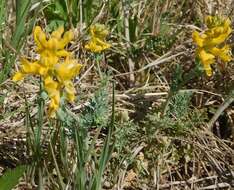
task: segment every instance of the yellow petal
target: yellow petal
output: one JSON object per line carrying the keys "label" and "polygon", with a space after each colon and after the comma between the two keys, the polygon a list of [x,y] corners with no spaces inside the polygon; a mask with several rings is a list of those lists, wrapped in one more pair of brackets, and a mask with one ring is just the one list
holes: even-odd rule
{"label": "yellow petal", "polygon": [[222,33],[224,34],[220,34],[218,37],[212,38],[208,40],[207,41],[206,45],[209,46],[214,46],[218,45],[222,43],[226,40],[229,35],[229,33]]}
{"label": "yellow petal", "polygon": [[215,56],[210,53],[208,53],[203,49],[199,50],[199,53],[198,53],[201,60],[203,64],[207,63],[212,64],[214,61]]}
{"label": "yellow petal", "polygon": [[92,37],[102,39],[100,40],[104,40],[109,33],[109,32],[105,26],[106,25],[100,24],[94,24],[96,25],[92,25],[90,28],[90,33]]}
{"label": "yellow petal", "polygon": [[95,24],[90,27],[90,32],[91,38],[89,42],[85,45],[85,48],[93,52],[100,52],[111,47],[111,45],[105,42],[105,38],[108,34],[109,32],[104,25],[100,24]]}
{"label": "yellow petal", "polygon": [[74,35],[72,31],[71,30],[66,32],[65,32],[62,39],[59,41],[59,49],[63,49],[74,37]]}
{"label": "yellow petal", "polygon": [[215,58],[220,58],[222,61],[227,62],[231,60],[232,60],[230,46],[226,45],[221,48],[220,47],[227,39],[231,33],[232,31],[231,26],[231,22],[229,19],[225,19],[221,17],[215,16],[208,16],[206,19],[206,24],[208,28],[202,35],[199,35],[199,33],[195,31],[193,34],[193,38],[194,42],[198,44],[198,47],[197,54],[201,61],[203,65],[207,75],[210,76],[212,75],[212,71],[211,64],[215,63]]}
{"label": "yellow petal", "polygon": [[230,26],[230,22],[229,19],[227,19],[220,24],[211,28],[204,33],[208,36],[207,37],[204,43],[207,46],[215,46],[220,44],[224,42],[228,37],[231,34],[232,30]]}
{"label": "yellow petal", "polygon": [[40,50],[47,44],[46,35],[42,30],[40,26],[36,26],[34,30],[34,40],[38,48],[38,51],[42,51]]}
{"label": "yellow petal", "polygon": [[53,95],[54,93],[58,93],[56,92],[59,86],[60,85],[49,76],[45,78],[44,81],[45,88],[49,95]]}
{"label": "yellow petal", "polygon": [[106,42],[101,40],[100,38],[96,38],[96,44],[102,47],[103,50],[111,47],[111,45],[107,43]]}
{"label": "yellow petal", "polygon": [[39,65],[37,61],[33,62],[29,62],[28,60],[23,58],[24,59],[21,59],[22,68],[22,72],[26,74],[43,74],[45,72],[45,68],[43,68],[40,64]]}
{"label": "yellow petal", "polygon": [[230,46],[226,45],[222,48],[217,48],[215,47],[210,49],[210,52],[214,55],[220,58],[222,61],[227,62],[231,61],[232,59],[231,53],[231,49]]}
{"label": "yellow petal", "polygon": [[192,38],[193,40],[199,47],[203,47],[204,43],[203,45],[204,41],[204,37],[203,39],[197,31],[195,31],[192,33]]}
{"label": "yellow petal", "polygon": [[208,77],[212,76],[212,69],[210,65],[211,64],[205,64],[204,67],[205,73],[206,71],[207,76],[210,76]]}
{"label": "yellow petal", "polygon": [[41,27],[40,26],[36,26],[34,29],[33,33],[34,37],[34,40],[39,50],[40,49],[43,47],[38,39],[38,37],[41,31]]}
{"label": "yellow petal", "polygon": [[36,61],[34,62],[30,62],[26,59],[22,58],[21,61],[21,68],[20,72],[19,72],[13,77],[15,81],[16,80],[20,80],[27,74],[34,74],[38,75],[37,74],[42,76],[46,74],[47,73],[47,69],[41,65]]}
{"label": "yellow petal", "polygon": [[64,50],[60,50],[56,52],[56,55],[60,57],[66,57],[71,56],[71,53],[67,52],[69,51]]}
{"label": "yellow petal", "polygon": [[223,26],[227,27],[225,26],[230,26],[231,22],[230,19],[222,17],[216,16],[207,16],[206,19],[206,24],[209,29],[220,26],[224,27]]}
{"label": "yellow petal", "polygon": [[226,27],[226,29],[231,27],[231,22],[229,18],[228,18],[226,19],[225,20],[223,25],[225,29]]}
{"label": "yellow petal", "polygon": [[213,24],[213,17],[211,16],[207,16],[205,20],[205,22],[208,28],[211,28]]}
{"label": "yellow petal", "polygon": [[198,48],[198,55],[201,60],[201,62],[203,65],[205,71],[207,75],[207,76],[211,76],[212,74],[212,69],[210,65],[214,63],[215,56],[211,54],[206,52],[205,50],[200,48],[199,50]]}
{"label": "yellow petal", "polygon": [[55,51],[59,49],[60,49],[59,42],[56,38],[50,38],[45,45],[45,47],[49,49],[50,50]]}
{"label": "yellow petal", "polygon": [[44,65],[43,66],[51,68],[54,67],[55,63],[56,65],[57,63],[59,59],[59,58],[54,52],[48,51],[43,51],[45,52],[41,53],[40,64]]}
{"label": "yellow petal", "polygon": [[75,89],[71,81],[67,81],[65,84],[66,98],[69,100],[67,101],[73,102],[75,98]]}
{"label": "yellow petal", "polygon": [[37,69],[39,70],[37,71],[39,75],[43,76],[47,75],[49,69],[45,67],[41,66]]}
{"label": "yellow petal", "polygon": [[223,24],[224,19],[222,17],[216,16],[207,16],[206,19],[205,24],[206,22],[207,27],[210,29],[215,27],[220,26]]}
{"label": "yellow petal", "polygon": [[13,77],[12,80],[15,82],[23,79],[25,75],[26,74],[24,74],[21,72],[16,72]]}
{"label": "yellow petal", "polygon": [[52,38],[56,38],[56,39],[60,40],[62,35],[64,32],[64,27],[62,26],[61,25],[58,29],[53,32],[52,32],[51,36]]}
{"label": "yellow petal", "polygon": [[59,108],[60,102],[60,95],[59,84],[50,77],[46,77],[44,81],[45,90],[47,91],[48,95],[50,98],[51,99],[49,107],[49,111],[48,111],[50,116],[53,116],[55,112]]}
{"label": "yellow petal", "polygon": [[91,51],[97,53],[95,52],[100,52],[106,49],[110,48],[111,45],[103,41],[98,38],[92,38],[90,42],[89,43],[85,45],[85,48]]}
{"label": "yellow petal", "polygon": [[89,50],[93,52],[97,52],[101,51],[101,48],[96,46],[96,45],[93,41],[89,41],[91,42],[87,42],[89,43],[85,45],[85,49]]}
{"label": "yellow petal", "polygon": [[56,65],[55,70],[56,71],[56,75],[59,81],[63,83],[65,81],[70,80],[76,76],[77,75],[78,75],[82,66],[82,65],[77,63],[77,60],[68,58],[63,62],[60,62],[62,63]]}
{"label": "yellow petal", "polygon": [[224,27],[216,27],[212,29],[214,37],[215,36],[216,37],[225,32],[225,31]]}
{"label": "yellow petal", "polygon": [[54,96],[52,96],[50,101],[48,113],[49,117],[54,117],[56,112],[57,111],[59,107],[60,95],[58,94]]}

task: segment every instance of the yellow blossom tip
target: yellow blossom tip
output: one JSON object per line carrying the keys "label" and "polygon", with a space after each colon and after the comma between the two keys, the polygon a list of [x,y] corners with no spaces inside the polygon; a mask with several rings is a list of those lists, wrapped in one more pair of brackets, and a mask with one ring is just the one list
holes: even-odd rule
{"label": "yellow blossom tip", "polygon": [[24,74],[21,72],[16,72],[12,78],[13,81],[16,82],[22,80],[24,78]]}
{"label": "yellow blossom tip", "polygon": [[204,40],[197,31],[194,31],[192,34],[192,38],[195,43],[200,47],[204,46],[203,45]]}
{"label": "yellow blossom tip", "polygon": [[95,24],[90,27],[90,38],[91,38],[89,42],[85,45],[85,49],[89,50],[95,53],[96,53],[100,52],[111,47],[111,45],[105,41],[105,39],[109,32],[106,28],[105,25],[99,24]]}
{"label": "yellow blossom tip", "polygon": [[64,27],[62,26],[60,26],[57,30],[53,31],[51,35],[52,38],[61,39],[61,37],[64,32]]}
{"label": "yellow blossom tip", "polygon": [[66,32],[65,33],[63,38],[69,42],[74,39],[74,32],[73,34],[72,30],[70,30]]}

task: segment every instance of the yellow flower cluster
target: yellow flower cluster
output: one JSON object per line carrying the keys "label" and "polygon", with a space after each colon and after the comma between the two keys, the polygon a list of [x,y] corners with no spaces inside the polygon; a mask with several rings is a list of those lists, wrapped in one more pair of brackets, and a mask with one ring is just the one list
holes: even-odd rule
{"label": "yellow flower cluster", "polygon": [[230,26],[231,23],[229,19],[226,19],[215,16],[207,16],[206,21],[207,29],[202,33],[201,34],[196,31],[193,32],[192,36],[193,40],[197,45],[198,47],[196,53],[204,67],[204,69],[207,75],[210,76],[212,75],[212,71],[211,64],[215,63],[215,58],[218,58],[224,62],[228,62],[232,60],[231,54],[231,50],[229,46],[227,45],[223,45],[226,40],[229,36],[231,34],[232,30]]}
{"label": "yellow flower cluster", "polygon": [[78,64],[77,60],[72,58],[72,54],[64,49],[67,44],[72,40],[74,35],[72,31],[68,31],[64,33],[64,28],[60,27],[50,35],[49,40],[46,35],[39,26],[36,26],[33,33],[35,42],[37,46],[36,50],[40,55],[39,60],[31,62],[24,58],[22,58],[21,63],[21,67],[20,71],[15,73],[13,77],[13,81],[18,81],[24,78],[27,74],[37,75],[41,76],[44,84],[44,87],[50,98],[49,113],[50,116],[54,116],[60,104],[60,96],[64,89],[65,95],[67,100],[71,102],[75,100],[75,89],[72,82],[72,78],[79,74],[82,65]]}
{"label": "yellow flower cluster", "polygon": [[111,47],[111,45],[106,42],[105,39],[109,32],[104,25],[100,24],[95,24],[90,27],[90,41],[85,46],[86,49],[91,51],[95,53],[98,53],[102,51]]}

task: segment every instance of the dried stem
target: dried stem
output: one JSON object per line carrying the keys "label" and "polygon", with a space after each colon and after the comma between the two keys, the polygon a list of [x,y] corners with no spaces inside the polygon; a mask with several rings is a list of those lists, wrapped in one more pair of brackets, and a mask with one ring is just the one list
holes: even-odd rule
{"label": "dried stem", "polygon": [[[127,3],[127,1],[126,0],[122,0],[123,13],[124,17],[124,24],[125,32],[125,36],[127,43],[126,45],[128,50],[130,50],[130,39],[129,22],[129,9]],[[128,58],[129,71],[131,74],[129,75],[130,79],[130,86],[132,86],[134,84],[135,78],[133,71],[134,71],[135,66],[133,61],[131,57],[129,55]]]}
{"label": "dried stem", "polygon": [[228,108],[228,107],[234,100],[234,99],[232,96],[228,98],[227,101],[224,102],[218,109],[212,118],[209,122],[208,124],[208,128],[211,132],[213,126],[216,121],[226,108]]}

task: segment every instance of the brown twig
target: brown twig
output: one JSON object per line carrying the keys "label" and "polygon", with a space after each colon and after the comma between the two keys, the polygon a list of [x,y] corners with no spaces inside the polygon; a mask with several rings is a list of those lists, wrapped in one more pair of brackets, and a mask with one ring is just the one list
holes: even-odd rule
{"label": "brown twig", "polygon": [[208,124],[208,128],[211,132],[213,126],[216,121],[226,108],[228,108],[230,104],[234,101],[234,98],[233,97],[229,97],[218,109],[212,118],[209,122]]}

